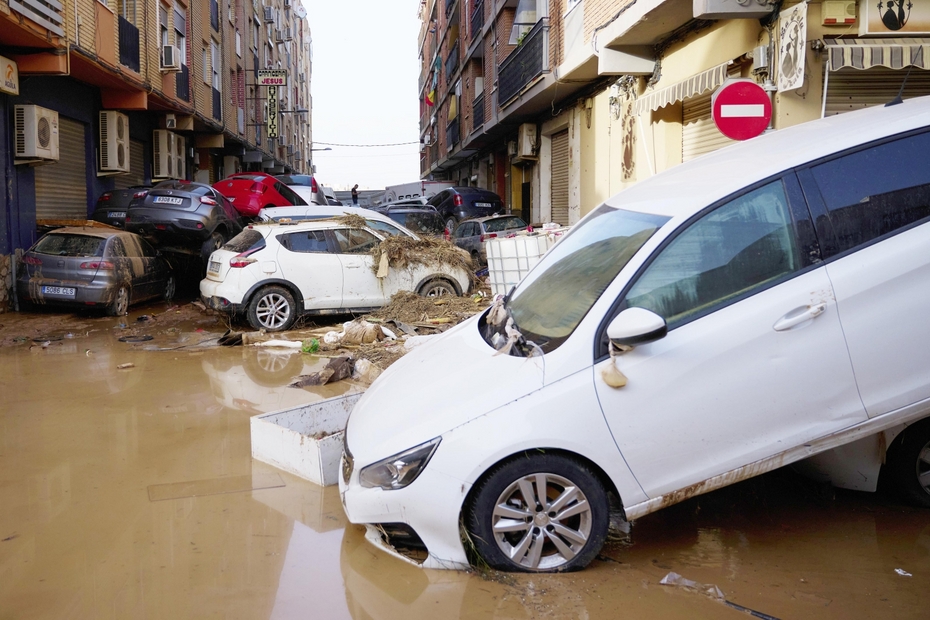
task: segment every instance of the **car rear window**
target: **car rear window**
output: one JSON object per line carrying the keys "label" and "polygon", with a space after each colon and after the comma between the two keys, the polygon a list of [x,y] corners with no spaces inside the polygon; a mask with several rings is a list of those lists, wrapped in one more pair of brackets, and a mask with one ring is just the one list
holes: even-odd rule
{"label": "car rear window", "polygon": [[288,185],[293,185],[312,186],[312,177],[308,175],[279,175],[274,177]]}
{"label": "car rear window", "polygon": [[506,218],[501,218],[485,221],[484,226],[487,232],[498,232],[506,230],[525,228],[527,225],[521,218],[515,217],[508,217]]}
{"label": "car rear window", "polygon": [[49,255],[64,256],[81,256],[96,257],[103,256],[106,240],[99,237],[76,234],[49,234],[42,238],[34,247],[33,252]]}
{"label": "car rear window", "polygon": [[445,226],[444,221],[441,216],[434,212],[413,212],[411,213],[388,213],[389,217],[409,230],[419,234],[434,235],[443,234]]}
{"label": "car rear window", "polygon": [[247,228],[227,242],[221,249],[225,250],[240,253],[253,249],[257,249],[265,246],[265,240],[263,235],[259,232],[251,228]]}
{"label": "car rear window", "polygon": [[268,178],[263,176],[257,175],[239,175],[225,179],[228,181],[242,181],[263,182]]}

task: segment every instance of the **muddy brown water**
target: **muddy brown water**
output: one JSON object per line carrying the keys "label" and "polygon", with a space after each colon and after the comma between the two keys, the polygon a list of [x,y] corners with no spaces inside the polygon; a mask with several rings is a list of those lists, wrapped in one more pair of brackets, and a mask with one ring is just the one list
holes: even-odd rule
{"label": "muddy brown water", "polygon": [[[300,390],[285,387],[293,376],[320,369],[325,359],[208,344],[226,327],[214,318],[161,305],[138,308],[122,319],[53,314],[0,315],[0,618],[318,618],[322,619],[737,618],[750,616],[702,593],[658,584],[669,571],[720,588],[730,602],[775,618],[930,618],[930,512],[906,507],[883,495],[830,491],[782,470],[675,506],[635,522],[631,536],[610,543],[586,571],[564,575],[513,575],[490,578],[470,573],[422,570],[380,552],[365,541],[362,530],[347,523],[334,487],[324,489],[250,459],[249,416],[359,389],[348,382]],[[152,335],[152,341],[119,342],[125,334]],[[155,321],[135,321],[142,314],[155,316]]]}

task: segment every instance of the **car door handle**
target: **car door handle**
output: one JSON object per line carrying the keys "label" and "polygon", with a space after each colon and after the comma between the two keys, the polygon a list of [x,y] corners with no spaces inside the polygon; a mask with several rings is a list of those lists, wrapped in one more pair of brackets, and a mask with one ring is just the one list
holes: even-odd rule
{"label": "car door handle", "polygon": [[818,316],[824,312],[826,308],[825,302],[813,305],[805,306],[797,308],[789,312],[779,319],[773,326],[774,331],[784,331]]}
{"label": "car door handle", "polygon": [[361,265],[352,265],[350,264],[345,266],[348,269],[357,269],[361,267]]}

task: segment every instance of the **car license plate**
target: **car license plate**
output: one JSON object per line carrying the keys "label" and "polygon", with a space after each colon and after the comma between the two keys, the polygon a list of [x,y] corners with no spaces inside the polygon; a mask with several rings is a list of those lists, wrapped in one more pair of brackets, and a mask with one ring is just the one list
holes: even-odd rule
{"label": "car license plate", "polygon": [[156,203],[167,204],[180,205],[184,202],[182,198],[161,196],[156,196],[153,202]]}
{"label": "car license plate", "polygon": [[124,218],[126,217],[126,213],[124,212],[109,212],[109,217],[112,218]]}
{"label": "car license plate", "polygon": [[477,202],[473,204],[477,207],[485,208],[489,208],[493,205],[491,203],[483,202]]}
{"label": "car license plate", "polygon": [[220,272],[221,264],[220,262],[211,260],[208,267],[208,271],[212,273],[218,273]]}
{"label": "car license plate", "polygon": [[76,292],[75,288],[66,287],[48,286],[42,286],[41,290],[43,294],[53,295],[57,295],[69,297],[74,297]]}

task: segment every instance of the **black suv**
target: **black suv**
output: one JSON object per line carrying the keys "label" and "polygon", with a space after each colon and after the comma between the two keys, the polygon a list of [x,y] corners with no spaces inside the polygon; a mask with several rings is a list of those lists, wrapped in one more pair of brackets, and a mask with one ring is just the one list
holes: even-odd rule
{"label": "black suv", "polygon": [[469,187],[451,187],[443,190],[430,198],[427,204],[434,207],[444,219],[446,229],[451,232],[461,220],[500,214],[504,212],[503,200],[495,193],[484,189]]}

